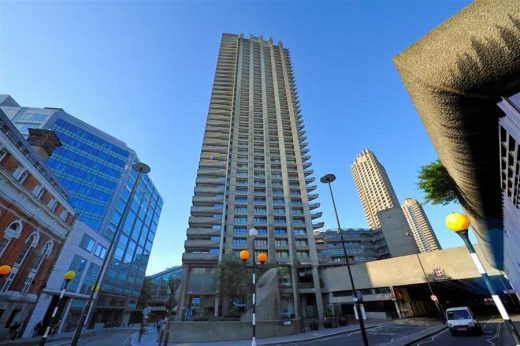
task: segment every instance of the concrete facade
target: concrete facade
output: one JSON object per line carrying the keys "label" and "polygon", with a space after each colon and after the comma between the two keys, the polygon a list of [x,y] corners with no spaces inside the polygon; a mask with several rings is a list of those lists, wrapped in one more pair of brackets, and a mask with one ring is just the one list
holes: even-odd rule
{"label": "concrete facade", "polygon": [[[374,230],[370,229],[343,229],[343,238],[349,259],[350,263],[356,263],[365,262],[388,258],[390,257],[386,241],[380,228]],[[341,237],[337,230],[328,230],[319,232],[315,231],[315,236],[320,265],[340,265],[345,264],[345,260],[343,248],[341,242]]]}
{"label": "concrete facade", "polygon": [[398,200],[385,169],[380,163],[374,153],[365,148],[357,157],[351,166],[351,171],[369,228],[375,229],[380,227],[380,222],[376,213],[382,210],[399,206]]}
{"label": "concrete facade", "polygon": [[498,105],[504,112],[506,116],[499,119],[500,161],[501,185],[503,197],[504,241],[504,269],[517,293],[520,292],[520,250],[520,208],[520,97],[520,92],[508,98],[504,98]]}
{"label": "concrete facade", "polygon": [[415,198],[406,198],[403,203],[402,209],[407,221],[413,236],[413,238],[420,252],[431,251],[441,249],[440,244],[425,213],[423,208]]}
{"label": "concrete facade", "polygon": [[[220,302],[215,298],[212,270],[225,255],[237,256],[245,248],[252,250],[252,241],[246,234],[254,226],[258,231],[254,248],[268,254],[269,262],[289,267],[289,276],[280,298],[283,314],[296,317],[302,314],[323,316],[318,271],[318,259],[312,230],[322,227],[323,223],[312,224],[322,213],[312,211],[320,206],[313,202],[318,196],[314,189],[308,144],[300,110],[289,52],[281,43],[252,36],[246,39],[243,35],[223,34],[219,54],[201,153],[183,258],[184,271],[179,305],[181,309],[197,304],[206,316],[222,314]],[[299,281],[300,276],[308,278],[307,273],[312,277],[313,285],[302,290]]]}
{"label": "concrete facade", "polygon": [[434,29],[422,38],[394,57],[393,61],[441,161],[456,185],[459,201],[471,220],[472,226],[488,260],[498,268],[504,269],[504,219],[500,168],[499,121],[505,114],[496,104],[504,97],[509,97],[518,93],[520,89],[520,19],[517,0],[499,0],[495,1],[475,1]]}
{"label": "concrete facade", "polygon": [[376,215],[380,223],[380,227],[383,235],[384,236],[390,257],[397,257],[412,254],[417,252],[417,248],[407,235],[407,233],[410,233],[410,228],[402,210],[398,205],[397,207],[389,208],[384,210],[378,211]]}
{"label": "concrete facade", "polygon": [[[365,305],[372,305],[370,317],[409,317],[427,314],[429,309],[432,316],[436,313],[429,299],[429,292],[427,288],[423,288],[423,300],[414,300],[411,295],[410,286],[424,284],[426,283],[426,279],[422,271],[416,255],[410,255],[364,263],[355,264],[351,266],[352,273],[357,291],[362,293]],[[438,287],[454,287],[463,292],[469,293],[472,285],[465,284],[455,285],[455,280],[479,279],[480,275],[472,260],[470,255],[465,246],[453,248],[423,252],[418,254],[430,281],[441,273],[443,285]],[[346,266],[322,268],[320,272],[323,285],[323,300],[327,306],[352,306],[352,291]],[[495,269],[486,261],[480,248],[476,246],[477,253],[483,261],[484,267],[491,277],[501,276],[501,272]],[[488,296],[487,292],[482,283],[484,295]],[[352,314],[352,310],[347,308],[346,313]],[[396,315],[391,315],[394,310]]]}

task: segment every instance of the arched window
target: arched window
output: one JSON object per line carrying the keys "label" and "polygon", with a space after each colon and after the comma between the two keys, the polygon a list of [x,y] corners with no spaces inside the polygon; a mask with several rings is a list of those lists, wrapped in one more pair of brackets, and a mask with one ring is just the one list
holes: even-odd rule
{"label": "arched window", "polygon": [[35,230],[26,240],[24,246],[17,259],[13,265],[10,273],[6,279],[2,287],[1,292],[6,292],[10,287],[19,269],[25,260],[27,256],[32,248],[36,247],[40,239],[40,233]]}
{"label": "arched window", "polygon": [[1,257],[7,248],[12,238],[19,238],[23,225],[21,221],[20,220],[16,220],[16,221],[11,222],[8,226],[4,231],[4,235],[2,239],[0,241],[0,255]]}
{"label": "arched window", "polygon": [[43,247],[40,252],[38,256],[33,264],[33,266],[24,283],[24,286],[21,292],[22,295],[26,295],[34,279],[44,260],[49,257],[52,251],[53,247],[53,241],[48,241]]}
{"label": "arched window", "polygon": [[31,249],[37,246],[40,236],[38,232],[34,232],[26,239],[24,247],[21,252],[14,265],[19,267],[20,266],[21,266]]}
{"label": "arched window", "polygon": [[53,247],[53,243],[52,241],[48,241],[43,247],[41,251],[33,265],[33,270],[37,272],[39,269],[44,260],[49,256],[52,251]]}

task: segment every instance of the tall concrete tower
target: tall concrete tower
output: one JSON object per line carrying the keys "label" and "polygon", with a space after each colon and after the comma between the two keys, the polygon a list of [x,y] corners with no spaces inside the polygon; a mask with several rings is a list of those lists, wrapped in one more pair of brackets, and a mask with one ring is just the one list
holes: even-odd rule
{"label": "tall concrete tower", "polygon": [[270,262],[287,267],[287,277],[281,278],[280,299],[281,313],[286,317],[323,316],[318,269],[318,259],[312,230],[322,227],[323,223],[313,224],[312,220],[319,218],[321,213],[311,212],[320,206],[312,202],[317,198],[311,167],[308,145],[300,110],[289,52],[282,44],[256,37],[245,38],[241,35],[223,34],[221,42],[201,153],[183,258],[184,271],[180,299],[180,308],[191,306],[204,315],[221,315],[223,307],[215,295],[213,268],[226,256],[237,256],[241,250],[253,247],[247,231],[253,227],[259,232],[254,242],[257,251],[267,252]]}
{"label": "tall concrete tower", "polygon": [[406,198],[402,206],[402,209],[418,248],[420,252],[431,251],[441,249],[439,242],[424,211],[422,207],[415,198]]}
{"label": "tall concrete tower", "polygon": [[369,227],[375,229],[380,227],[380,223],[377,216],[377,212],[387,209],[399,206],[399,203],[384,167],[380,164],[375,155],[369,150],[365,148],[357,157],[351,166],[351,170],[358,193]]}

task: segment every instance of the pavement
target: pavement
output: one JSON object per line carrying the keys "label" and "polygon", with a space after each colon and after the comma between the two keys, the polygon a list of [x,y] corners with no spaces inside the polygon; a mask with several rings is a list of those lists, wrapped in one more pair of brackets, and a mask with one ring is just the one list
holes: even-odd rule
{"label": "pavement", "polygon": [[[107,340],[113,339],[115,340],[113,344],[119,346],[123,345],[119,339],[124,335],[131,336],[139,329],[138,325],[131,328],[117,328],[94,330],[87,330],[82,333],[78,343],[82,345],[91,345],[95,346],[108,345],[112,344],[105,341]],[[37,337],[27,338],[22,339],[10,340],[0,342],[0,346],[29,346],[38,345],[41,339],[41,336]],[[69,345],[74,333],[72,332],[59,334],[55,337],[49,338],[46,343],[47,346],[62,346]],[[129,345],[130,341],[130,337],[128,340],[124,345]],[[100,339],[104,339],[101,343]]]}
{"label": "pavement", "polygon": [[[377,344],[387,346],[408,345],[412,342],[419,340],[436,333],[446,327],[439,322],[429,319],[410,319],[406,320],[398,320],[394,321],[382,320],[370,321],[366,322],[366,328],[371,346]],[[315,344],[326,345],[336,345],[341,344],[362,345],[361,333],[357,323],[349,326],[334,328],[328,328],[296,334],[288,336],[257,339],[257,346],[280,345],[311,345]],[[158,334],[153,328],[149,328],[148,333],[142,336],[140,343],[138,339],[137,331],[132,337],[130,341],[131,346],[158,346]],[[201,346],[247,346],[251,345],[251,339],[244,340],[204,343],[168,343],[169,346],[190,346],[194,345]],[[399,332],[407,333],[405,339],[401,339]]]}

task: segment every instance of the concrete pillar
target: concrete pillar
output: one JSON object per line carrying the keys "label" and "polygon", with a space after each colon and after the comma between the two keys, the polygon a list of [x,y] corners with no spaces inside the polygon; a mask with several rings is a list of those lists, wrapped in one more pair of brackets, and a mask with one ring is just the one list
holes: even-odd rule
{"label": "concrete pillar", "polygon": [[313,265],[312,267],[313,281],[315,292],[316,298],[316,302],[318,314],[318,316],[321,320],[324,316],[324,312],[323,301],[321,291],[321,287],[319,275],[318,266]]}
{"label": "concrete pillar", "polygon": [[183,274],[182,274],[180,290],[179,296],[178,311],[176,319],[178,320],[182,320],[183,315],[183,311],[185,307],[187,290],[189,279],[190,270],[190,266],[185,264],[183,266]]}

